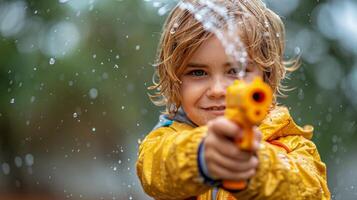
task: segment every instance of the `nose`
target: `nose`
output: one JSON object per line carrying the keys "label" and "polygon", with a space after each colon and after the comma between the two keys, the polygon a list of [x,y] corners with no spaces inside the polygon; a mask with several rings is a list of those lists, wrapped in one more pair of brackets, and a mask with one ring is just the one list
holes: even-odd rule
{"label": "nose", "polygon": [[212,80],[211,81],[210,86],[207,92],[207,96],[211,98],[216,98],[214,99],[225,97],[226,91],[226,89],[228,85],[228,81],[223,78],[216,78]]}

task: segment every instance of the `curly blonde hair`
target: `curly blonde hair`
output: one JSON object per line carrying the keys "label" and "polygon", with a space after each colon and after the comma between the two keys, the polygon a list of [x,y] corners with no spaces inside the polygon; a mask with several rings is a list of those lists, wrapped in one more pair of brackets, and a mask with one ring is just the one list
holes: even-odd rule
{"label": "curly blonde hair", "polygon": [[[264,81],[270,85],[274,92],[274,103],[275,105],[277,96],[283,97],[287,96],[282,92],[290,90],[280,82],[285,78],[286,72],[291,72],[296,70],[300,65],[300,61],[299,57],[289,60],[284,60],[283,56],[285,48],[285,30],[284,25],[279,16],[265,6],[265,4],[259,0],[210,0],[224,6],[229,10],[236,10],[235,16],[239,22],[239,34],[241,41],[245,44],[246,50],[252,62],[256,64],[263,72],[264,76]],[[196,20],[193,14],[186,10],[176,6],[169,15],[163,27],[163,31],[157,53],[157,62],[155,72],[153,78],[153,85],[147,88],[150,90],[155,90],[153,94],[149,94],[150,98],[155,105],[167,107],[165,113],[173,116],[181,105],[180,98],[180,78],[184,71],[187,63],[200,45],[208,39],[213,33],[206,30],[200,22]],[[237,2],[243,7],[243,11],[236,9]],[[197,3],[197,0],[185,0],[189,2]]]}

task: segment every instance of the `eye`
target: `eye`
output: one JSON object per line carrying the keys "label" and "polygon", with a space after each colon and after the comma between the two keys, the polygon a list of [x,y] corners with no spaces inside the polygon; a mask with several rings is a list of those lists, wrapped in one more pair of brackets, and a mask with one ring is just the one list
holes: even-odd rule
{"label": "eye", "polygon": [[[237,68],[232,68],[227,72],[230,74],[234,75],[238,75],[239,71],[241,71]],[[245,70],[246,74],[248,72],[251,72],[251,69],[247,67]]]}
{"label": "eye", "polygon": [[189,72],[188,71],[188,75],[197,76],[204,76],[208,74],[203,70],[193,70]]}
{"label": "eye", "polygon": [[[240,71],[238,68],[231,68],[228,72],[228,74],[235,76],[239,76],[238,75]],[[246,67],[245,72],[245,73],[249,73],[253,71],[252,70],[250,67]]]}
{"label": "eye", "polygon": [[228,72],[228,73],[233,75],[237,75],[239,71],[238,70],[237,68],[231,68]]}

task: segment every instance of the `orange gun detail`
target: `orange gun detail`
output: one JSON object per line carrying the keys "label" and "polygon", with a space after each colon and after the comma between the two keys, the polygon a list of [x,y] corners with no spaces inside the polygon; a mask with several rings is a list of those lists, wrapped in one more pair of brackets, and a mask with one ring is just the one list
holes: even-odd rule
{"label": "orange gun detail", "polygon": [[[232,85],[227,88],[226,99],[226,104],[225,117],[226,117],[236,123],[242,128],[243,135],[242,139],[236,139],[235,142],[238,148],[247,151],[251,151],[253,146],[254,137],[253,128],[255,125],[259,125],[266,116],[272,103],[273,93],[271,87],[266,83],[260,77],[256,77],[251,83],[247,83],[241,80],[236,80]],[[237,182],[227,180],[223,182],[223,186],[228,189],[236,190],[240,190],[245,188],[247,184],[245,181]]]}

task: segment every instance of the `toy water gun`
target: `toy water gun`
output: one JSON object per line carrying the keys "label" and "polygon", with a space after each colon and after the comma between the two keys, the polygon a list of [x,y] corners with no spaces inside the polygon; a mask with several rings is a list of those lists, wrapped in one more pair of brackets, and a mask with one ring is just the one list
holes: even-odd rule
{"label": "toy water gun", "polygon": [[[242,80],[236,80],[232,85],[227,88],[226,99],[226,104],[225,117],[233,121],[239,125],[242,129],[243,133],[243,138],[235,140],[236,145],[241,149],[247,151],[251,151],[253,146],[254,137],[253,128],[256,125],[260,124],[261,122],[266,116],[272,103],[273,93],[271,87],[266,83],[260,77],[256,77],[251,83],[247,83]],[[247,184],[245,181],[238,182],[230,181],[225,180],[223,183],[224,188],[232,190],[240,190],[245,188]]]}

